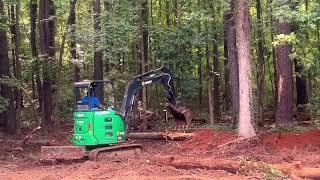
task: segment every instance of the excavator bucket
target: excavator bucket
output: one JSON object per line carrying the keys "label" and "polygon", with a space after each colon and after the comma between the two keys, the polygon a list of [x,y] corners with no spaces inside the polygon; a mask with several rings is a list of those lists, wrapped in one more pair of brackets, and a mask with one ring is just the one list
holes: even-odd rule
{"label": "excavator bucket", "polygon": [[192,120],[192,111],[189,109],[183,106],[176,107],[170,103],[166,103],[166,106],[168,110],[172,115],[174,118],[176,126],[177,129],[183,128],[187,129],[190,124],[191,124]]}

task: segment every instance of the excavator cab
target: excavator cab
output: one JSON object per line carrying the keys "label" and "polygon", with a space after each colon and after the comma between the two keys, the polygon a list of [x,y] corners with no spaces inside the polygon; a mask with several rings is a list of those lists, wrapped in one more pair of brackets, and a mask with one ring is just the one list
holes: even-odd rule
{"label": "excavator cab", "polygon": [[[109,102],[113,99],[115,90],[113,82],[109,80],[96,80],[94,81],[83,81],[74,83],[75,104],[73,116],[74,120],[74,125],[73,144],[79,146],[95,146],[109,144],[114,144],[122,142],[125,140],[125,124],[122,117],[113,109],[113,102]],[[108,102],[103,102],[104,100],[98,99],[95,95],[96,88],[103,85],[104,91],[108,93]],[[100,106],[97,106],[97,101],[104,105]],[[112,94],[109,94],[111,88]]]}

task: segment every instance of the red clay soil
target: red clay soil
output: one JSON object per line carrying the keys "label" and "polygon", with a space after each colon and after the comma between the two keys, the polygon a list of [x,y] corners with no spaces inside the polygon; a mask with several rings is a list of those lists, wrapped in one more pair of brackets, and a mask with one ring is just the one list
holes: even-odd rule
{"label": "red clay soil", "polygon": [[52,165],[42,165],[39,161],[40,144],[35,141],[49,140],[56,145],[65,145],[71,142],[67,140],[71,133],[64,129],[61,132],[49,135],[40,134],[36,135],[30,139],[30,143],[25,147],[23,152],[18,152],[12,151],[13,144],[10,140],[10,136],[4,136],[0,134],[0,141],[3,140],[0,146],[0,177],[7,179],[112,179],[247,179],[251,179],[247,175],[231,174],[224,171],[220,171],[201,169],[193,169],[189,170],[179,169],[169,166],[163,166],[151,163],[154,157],[168,155],[177,155],[182,157],[186,156],[198,159],[201,158],[211,158],[225,160],[250,160],[269,163],[280,163],[285,162],[292,163],[298,161],[304,166],[320,168],[320,130],[311,130],[306,132],[296,133],[271,133],[260,136],[260,139],[253,141],[241,141],[219,148],[219,146],[236,139],[237,137],[236,133],[224,132],[215,132],[211,130],[203,130],[196,132],[193,138],[184,142],[162,141],[138,141],[133,143],[141,143],[144,149],[141,155],[134,157],[130,157],[124,160],[115,162],[106,160],[99,162],[91,162],[91,161]]}
{"label": "red clay soil", "polygon": [[[261,136],[262,144],[260,145],[270,146],[273,148],[282,149],[303,148],[307,146],[320,146],[320,129],[314,129],[306,132],[296,133],[272,133]],[[193,138],[188,141],[182,143],[181,146],[183,149],[203,151],[206,150],[206,151],[224,144],[233,140],[237,139],[237,135],[235,133],[225,132],[215,132],[211,130],[201,130],[195,134]]]}
{"label": "red clay soil", "polygon": [[198,150],[202,151],[205,150],[209,150],[216,146],[218,146],[225,143],[235,139],[238,137],[235,134],[226,132],[215,132],[211,130],[203,130],[198,132],[197,132],[192,139],[183,143],[182,144],[182,148],[191,150]]}
{"label": "red clay soil", "polygon": [[275,148],[285,148],[289,149],[298,147],[301,148],[308,146],[319,146],[320,148],[320,131],[319,129],[316,129],[305,132],[299,133],[285,133],[287,134],[279,133],[275,133],[269,134],[264,137],[263,138],[263,143],[267,145],[269,145]]}

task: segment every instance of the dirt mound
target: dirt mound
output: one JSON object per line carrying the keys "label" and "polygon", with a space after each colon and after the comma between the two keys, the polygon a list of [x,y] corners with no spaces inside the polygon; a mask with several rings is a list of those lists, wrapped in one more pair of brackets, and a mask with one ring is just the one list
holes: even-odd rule
{"label": "dirt mound", "polygon": [[320,131],[319,129],[315,129],[306,132],[298,133],[275,133],[269,134],[263,137],[263,141],[265,145],[268,145],[273,147],[274,148],[289,148],[287,149],[296,148],[302,148],[308,146],[316,146],[320,147]]}
{"label": "dirt mound", "polygon": [[197,132],[191,140],[185,142],[181,145],[183,149],[204,151],[212,149],[212,148],[220,145],[232,140],[236,139],[236,135],[232,133],[224,132],[215,132],[211,130],[202,130],[198,132]]}

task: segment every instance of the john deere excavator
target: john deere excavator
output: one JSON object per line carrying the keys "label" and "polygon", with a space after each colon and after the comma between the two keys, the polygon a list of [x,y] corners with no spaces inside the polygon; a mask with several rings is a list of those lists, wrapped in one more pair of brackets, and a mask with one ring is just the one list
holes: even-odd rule
{"label": "john deere excavator", "polygon": [[130,120],[130,113],[132,112],[135,101],[140,88],[157,83],[159,83],[163,85],[168,102],[165,105],[174,118],[177,126],[182,127],[187,127],[191,122],[192,118],[192,114],[190,110],[184,107],[177,107],[176,102],[176,94],[171,73],[168,68],[164,67],[159,68],[134,77],[131,80],[128,84],[123,99],[121,108],[111,107],[108,105],[104,108],[93,108],[90,99],[91,96],[88,96],[89,100],[85,102],[81,101],[80,92],[86,92],[86,94],[95,94],[95,89],[101,86],[111,85],[112,92],[115,92],[113,81],[107,80],[100,80],[76,82],[74,84],[75,102],[75,109],[73,114],[74,122],[74,133],[72,137],[73,146],[42,146],[41,149],[42,157],[45,159],[77,159],[85,157],[88,157],[93,160],[97,160],[99,155],[103,152],[103,154],[113,152],[123,151],[142,148],[140,144],[134,144],[126,143],[126,136],[129,132]]}

